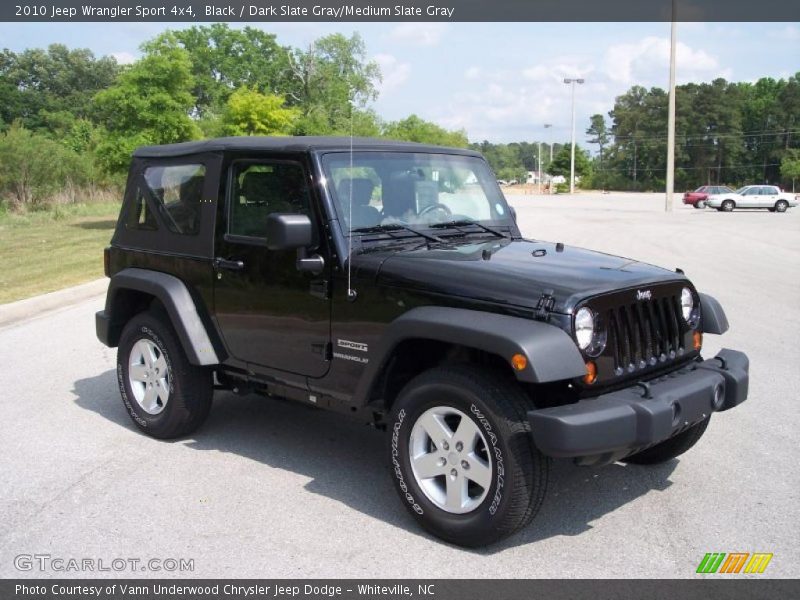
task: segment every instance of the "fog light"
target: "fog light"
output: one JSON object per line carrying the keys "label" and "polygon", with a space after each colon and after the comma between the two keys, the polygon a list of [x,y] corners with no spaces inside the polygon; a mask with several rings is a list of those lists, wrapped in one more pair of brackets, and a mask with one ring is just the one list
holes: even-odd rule
{"label": "fog light", "polygon": [[518,371],[523,371],[527,366],[527,359],[524,355],[520,354],[516,354],[512,356],[511,362],[514,369]]}
{"label": "fog light", "polygon": [[717,384],[714,389],[714,393],[712,403],[714,410],[721,410],[725,400],[725,396],[723,386],[722,384]]}
{"label": "fog light", "polygon": [[693,334],[693,346],[695,350],[700,350],[702,346],[702,332],[698,331],[694,331]]}
{"label": "fog light", "polygon": [[592,361],[588,361],[586,364],[586,374],[583,378],[583,382],[589,385],[593,384],[597,378],[597,369],[596,364]]}

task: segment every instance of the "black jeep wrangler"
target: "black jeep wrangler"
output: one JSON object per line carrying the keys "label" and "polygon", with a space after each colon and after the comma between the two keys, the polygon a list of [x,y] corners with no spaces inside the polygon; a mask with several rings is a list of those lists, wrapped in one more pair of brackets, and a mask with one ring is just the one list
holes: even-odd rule
{"label": "black jeep wrangler", "polygon": [[137,428],[159,439],[192,433],[207,417],[215,388],[276,396],[348,414],[387,430],[386,463],[402,502],[423,527],[447,541],[466,546],[486,545],[519,530],[533,518],[544,499],[550,458],[568,457],[588,466],[620,460],[653,465],[686,452],[703,434],[713,413],[736,407],[747,397],[749,360],[743,353],[726,349],[710,360],[700,357],[704,334],[723,334],[729,326],[719,302],[696,289],[683,273],[560,244],[524,239],[489,167],[478,152],[366,139],[248,137],[139,148],[134,154],[122,211],[104,263],[110,280],[105,309],[96,315],[97,338],[118,350],[117,374],[123,402]]}

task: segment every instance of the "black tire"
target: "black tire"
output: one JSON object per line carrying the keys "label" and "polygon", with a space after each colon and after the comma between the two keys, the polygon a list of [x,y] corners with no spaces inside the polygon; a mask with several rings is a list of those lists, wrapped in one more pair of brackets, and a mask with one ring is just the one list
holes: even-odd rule
{"label": "black tire", "polygon": [[[149,312],[136,314],[126,325],[121,335],[117,356],[117,376],[123,403],[134,424],[142,431],[155,438],[170,439],[186,435],[194,431],[204,422],[210,410],[213,394],[212,371],[190,364],[174,329],[166,316]],[[151,414],[137,401],[129,377],[134,347],[141,339],[152,342],[163,357],[167,366],[169,395],[160,412]]]}
{"label": "black tire", "polygon": [[710,421],[710,416],[685,431],[669,439],[643,451],[623,459],[624,462],[643,465],[648,465],[659,464],[670,460],[684,453],[694,446],[702,436],[706,430]]}
{"label": "black tire", "polygon": [[724,200],[720,206],[720,210],[724,212],[731,212],[734,210],[735,206],[735,202],[732,200]]}
{"label": "black tire", "polygon": [[[395,487],[403,503],[417,522],[430,533],[446,541],[460,546],[475,547],[491,544],[514,533],[529,523],[540,509],[546,491],[550,462],[533,444],[526,412],[532,405],[512,379],[471,366],[457,365],[431,369],[414,378],[402,390],[392,408],[389,420],[389,456]],[[440,407],[455,409],[473,421],[472,425],[483,437],[491,469],[490,484],[483,500],[467,513],[455,514],[438,506],[422,491],[411,466],[410,447],[411,433],[418,418],[430,409],[436,410]],[[445,487],[448,475],[442,475]],[[467,470],[463,470],[464,478],[468,480]],[[451,469],[449,461],[444,469]]]}
{"label": "black tire", "polygon": [[781,200],[777,201],[774,207],[775,212],[781,213],[785,212],[788,208],[788,204],[789,203],[784,200]]}

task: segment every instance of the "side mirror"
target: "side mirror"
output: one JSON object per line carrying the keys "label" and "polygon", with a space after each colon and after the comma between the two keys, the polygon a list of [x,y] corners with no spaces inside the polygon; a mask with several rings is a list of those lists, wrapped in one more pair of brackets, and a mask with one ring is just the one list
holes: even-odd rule
{"label": "side mirror", "polygon": [[313,242],[313,235],[312,224],[308,216],[299,214],[292,214],[272,213],[267,216],[267,246],[269,250],[287,250],[309,247]]}
{"label": "side mirror", "polygon": [[309,256],[307,249],[313,242],[313,229],[311,221],[307,215],[293,214],[272,213],[267,216],[267,246],[269,250],[284,250],[297,249],[296,267],[298,271],[306,271],[317,275],[324,271],[325,263],[323,257],[317,254]]}
{"label": "side mirror", "polygon": [[517,222],[517,215],[516,211],[513,207],[509,205],[509,208],[511,216],[515,223]]}

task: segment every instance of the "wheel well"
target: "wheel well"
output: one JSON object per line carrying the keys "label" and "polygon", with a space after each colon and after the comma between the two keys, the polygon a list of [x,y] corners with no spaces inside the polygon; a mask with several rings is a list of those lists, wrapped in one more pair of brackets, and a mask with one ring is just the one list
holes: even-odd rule
{"label": "wheel well", "polygon": [[379,380],[373,385],[370,401],[381,400],[385,410],[389,409],[403,387],[410,379],[431,368],[443,365],[462,363],[470,363],[494,370],[513,377],[512,367],[500,356],[471,347],[427,339],[406,339],[397,345],[386,362]]}
{"label": "wheel well", "polygon": [[111,307],[111,313],[112,319],[109,334],[109,340],[113,347],[117,345],[123,329],[130,320],[135,315],[148,310],[154,310],[166,314],[166,310],[161,302],[154,295],[136,290],[123,288],[116,291]]}

